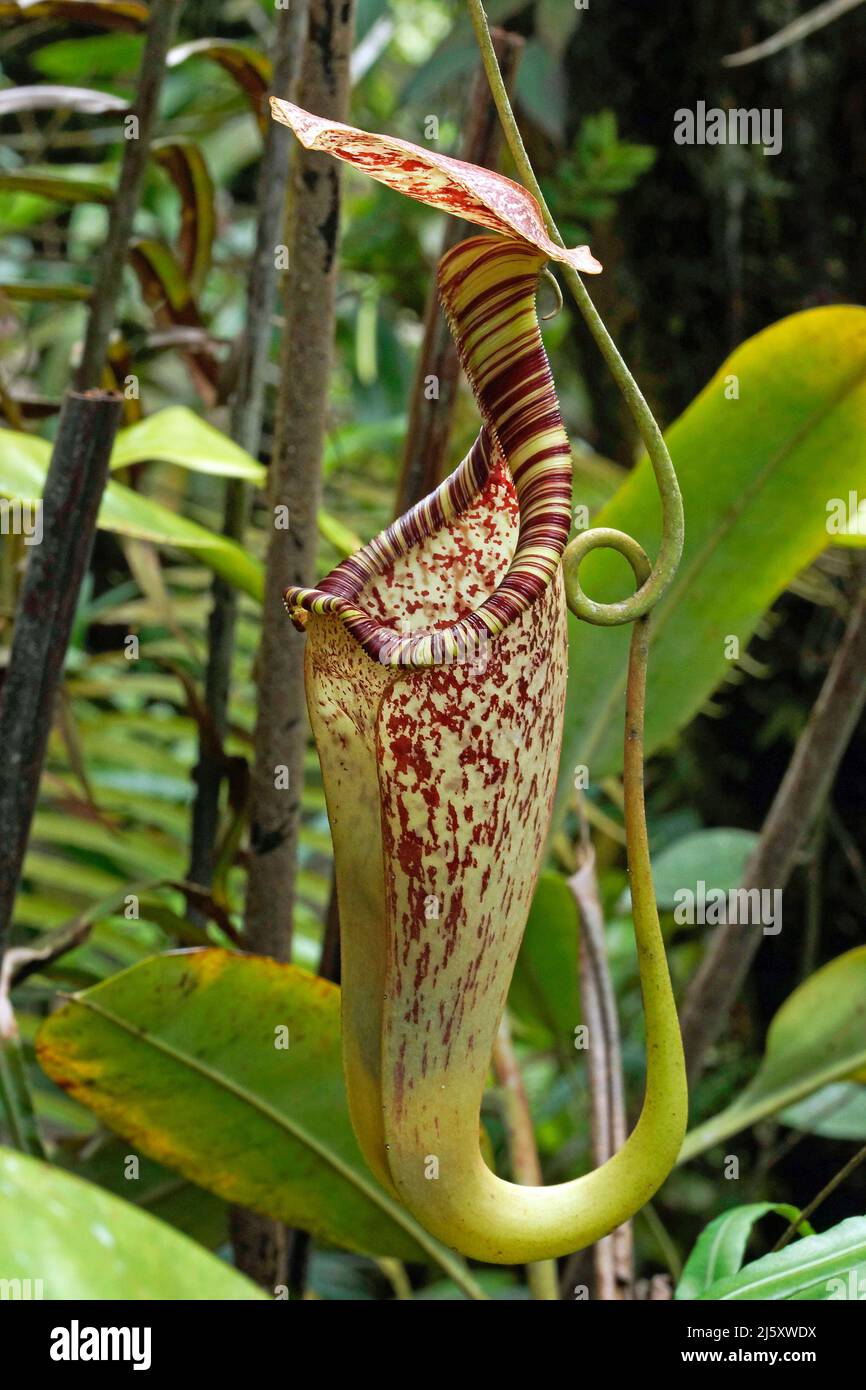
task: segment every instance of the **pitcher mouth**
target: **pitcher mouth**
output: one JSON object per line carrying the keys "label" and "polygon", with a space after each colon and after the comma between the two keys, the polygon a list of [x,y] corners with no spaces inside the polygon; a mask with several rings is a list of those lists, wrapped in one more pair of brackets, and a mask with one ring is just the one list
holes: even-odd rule
{"label": "pitcher mouth", "polygon": [[[387,666],[427,667],[473,659],[481,642],[496,637],[527,610],[551,582],[557,571],[570,529],[571,455],[534,309],[535,290],[543,258],[532,247],[487,236],[460,243],[441,260],[439,271],[440,295],[463,366],[480,408],[484,427],[465,460],[436,490],[334,571],[315,589],[293,587],[284,592],[285,603],[297,627],[311,614],[334,614],[371,658]],[[474,502],[498,468],[510,479],[520,512],[517,544],[506,571],[494,589],[474,610],[455,620],[415,632],[399,633],[360,606],[359,600],[365,585],[418,543],[444,530]]]}
{"label": "pitcher mouth", "polygon": [[316,588],[290,587],[284,591],[284,602],[296,628],[303,629],[310,614],[336,616],[369,657],[381,664],[412,667],[433,666],[472,658],[480,641],[500,630],[494,613],[486,610],[497,594],[491,595],[477,610],[440,628],[402,634],[358,605],[359,596],[372,579],[386,575],[396,560],[456,521],[480,498],[495,466],[497,449],[486,428],[482,430],[466,457],[443,483],[330,573]]}

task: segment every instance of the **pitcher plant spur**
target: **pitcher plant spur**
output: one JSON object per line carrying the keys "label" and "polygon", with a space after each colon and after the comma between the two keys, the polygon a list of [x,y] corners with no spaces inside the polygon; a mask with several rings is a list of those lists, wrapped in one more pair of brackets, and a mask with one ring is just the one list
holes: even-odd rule
{"label": "pitcher plant spur", "polygon": [[378,1179],[438,1238],[470,1257],[493,1263],[527,1262],[565,1254],[594,1242],[628,1218],[653,1195],[674,1164],[685,1129],[687,1101],[679,1028],[651,884],[642,795],[642,730],[647,618],[635,622],[626,713],[626,828],[647,1037],[646,1095],[639,1122],[622,1150],[600,1168],[571,1182],[539,1189],[502,1181],[486,1166],[479,1148],[479,1115],[492,1049],[527,917],[549,824],[562,736],[567,666],[565,587],[586,617],[576,571],[585,550],[610,543],[626,554],[642,587],[651,570],[637,543],[615,532],[588,531],[566,550],[571,518],[571,455],[534,307],[538,278],[549,258],[590,274],[601,269],[586,246],[567,251],[550,238],[537,200],[525,188],[499,175],[403,142],[320,119],[277,99],[272,111],[308,148],[328,152],[405,194],[493,230],[460,243],[442,258],[437,272],[440,296],[481,416],[482,430],[466,458],[437,489],[312,589],[289,589],[285,599],[294,622],[307,630],[306,689],[333,837],[341,930],[344,1064],[352,1122],[365,1157]]}

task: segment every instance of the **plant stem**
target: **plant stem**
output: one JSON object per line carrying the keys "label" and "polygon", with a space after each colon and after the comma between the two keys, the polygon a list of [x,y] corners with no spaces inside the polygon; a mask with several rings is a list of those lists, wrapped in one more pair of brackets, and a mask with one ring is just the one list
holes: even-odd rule
{"label": "plant stem", "polygon": [[[303,682],[304,637],[290,626],[281,597],[286,586],[314,582],[321,469],[333,348],[337,237],[340,207],[340,167],[330,157],[298,146],[294,162],[290,251],[275,436],[268,491],[272,523],[267,555],[262,636],[258,659],[258,712],[252,785],[251,832],[246,931],[249,948],[285,960],[290,953],[298,831],[307,731]],[[338,14],[327,0],[311,0],[299,98],[305,107],[328,119],[345,120],[349,97],[349,62],[355,5],[342,6]],[[275,508],[288,507],[288,526],[279,527]]]}
{"label": "plant stem", "polygon": [[[661,499],[663,514],[662,539],[658,557],[647,580],[632,597],[619,603],[599,604],[587,598],[577,582],[576,570],[585,550],[576,559],[569,602],[574,614],[596,624],[612,626],[630,622],[650,611],[673,579],[682,553],[684,532],[682,501],[676,475],[662,433],[648,405],[600,317],[578,273],[569,266],[561,266],[563,277],[626,403],[650,457]],[[560,246],[564,245],[524,146],[496,58],[482,0],[467,0],[470,16],[496,106],[520,180],[536,198],[550,236]],[[586,545],[586,551],[603,543],[597,540]],[[615,545],[611,539],[603,544]]]}
{"label": "plant stem", "polygon": [[121,412],[121,399],[111,392],[91,391],[86,394],[66,393],[41,504],[42,540],[30,553],[17,604],[13,639],[0,704],[0,747],[4,752],[0,774],[0,956],[11,919],[58,692],[81,585],[90,561],[97,516],[107,476],[109,458]]}
{"label": "plant stem", "polygon": [[[277,282],[276,249],[285,215],[290,163],[287,129],[268,119],[257,187],[257,231],[247,288],[245,325],[231,410],[231,438],[255,457],[260,448],[265,402],[265,381],[270,353]],[[227,734],[229,696],[238,606],[237,590],[218,575],[212,585],[213,600],[208,631],[208,659],[205,680],[205,701],[211,716],[213,732],[221,746]],[[219,796],[225,768],[218,752],[200,738],[193,817],[189,879],[208,887],[212,882],[219,817]],[[278,9],[274,40],[273,94],[292,95],[298,71],[306,16],[306,0],[296,0],[290,9]],[[223,535],[242,542],[248,518],[249,490],[243,479],[228,479],[225,492]]]}
{"label": "plant stem", "polygon": [[[742,888],[784,889],[798,860],[798,856],[820,810],[826,803],[843,755],[866,704],[866,683],[862,677],[866,662],[866,572],[860,568],[860,591],[854,603],[843,637],[767,817],[756,846],[745,868]],[[682,1013],[683,1034],[690,1079],[699,1077],[709,1052],[718,1037],[764,936],[753,924],[734,923],[716,933],[686,993]]]}
{"label": "plant stem", "polygon": [[[528,1099],[519,1063],[513,1046],[507,1010],[501,1020],[492,1055],[492,1065],[501,1089],[503,1111],[513,1178],[516,1182],[531,1186],[542,1186],[543,1179]],[[559,1301],[557,1266],[556,1260],[544,1260],[527,1264],[527,1277],[534,1300]]]}
{"label": "plant stem", "polygon": [[107,236],[99,259],[81,361],[76,376],[76,388],[81,391],[100,386],[128,252],[128,247],[148,159],[164,76],[166,54],[171,45],[182,0],[151,0],[146,38],[138,75],[134,114],[138,124],[134,134],[125,139],[117,193],[112,205]]}
{"label": "plant stem", "polygon": [[866,1146],[864,1144],[819,1192],[801,1212],[799,1217],[788,1226],[772,1249],[772,1254],[784,1248],[797,1233],[803,1222],[807,1221],[823,1203],[866,1159]]}

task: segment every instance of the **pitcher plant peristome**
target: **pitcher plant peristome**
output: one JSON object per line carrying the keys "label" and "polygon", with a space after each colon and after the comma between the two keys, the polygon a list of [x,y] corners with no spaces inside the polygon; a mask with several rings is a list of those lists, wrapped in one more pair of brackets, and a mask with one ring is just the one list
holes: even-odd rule
{"label": "pitcher plant peristome", "polygon": [[[409,195],[499,232],[463,241],[443,257],[437,273],[442,302],[482,418],[482,431],[466,458],[445,483],[312,589],[289,589],[285,600],[295,622],[307,630],[306,689],[333,837],[341,928],[344,1064],[352,1123],[371,1170],[433,1234],[470,1257],[497,1263],[529,1262],[571,1252],[605,1235],[651,1198],[674,1164],[685,1129],[686,1096],[679,1029],[652,892],[641,789],[646,619],[636,624],[627,707],[626,774],[630,871],[647,1028],[647,1092],[638,1125],[620,1152],[598,1170],[571,1182],[536,1189],[502,1181],[486,1166],[477,1141],[481,1098],[546,838],[558,769],[567,667],[563,558],[570,526],[571,454],[535,313],[536,282],[548,258],[590,273],[601,269],[585,246],[569,251],[552,241],[533,195],[508,179],[397,140],[360,132],[274,100],[272,110],[310,148],[326,150]],[[618,538],[641,586],[651,572],[636,543]]]}

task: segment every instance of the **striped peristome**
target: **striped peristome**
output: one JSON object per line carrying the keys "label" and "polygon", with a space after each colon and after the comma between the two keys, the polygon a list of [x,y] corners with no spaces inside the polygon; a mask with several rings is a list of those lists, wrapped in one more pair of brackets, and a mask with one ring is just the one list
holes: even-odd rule
{"label": "striped peristome", "polygon": [[[438,281],[443,305],[482,417],[483,428],[467,457],[438,488],[336,569],[315,589],[294,587],[285,591],[286,606],[299,627],[310,613],[337,615],[370,658],[389,666],[428,667],[471,659],[481,639],[496,638],[540,596],[557,571],[570,527],[571,455],[535,310],[537,279],[545,258],[536,248],[514,241],[480,235],[456,245],[440,262]],[[371,578],[385,573],[395,560],[460,516],[481,493],[494,464],[505,465],[512,478],[519,508],[519,530],[513,559],[497,587],[477,608],[442,626],[429,630],[401,633],[360,606],[359,597]]]}

